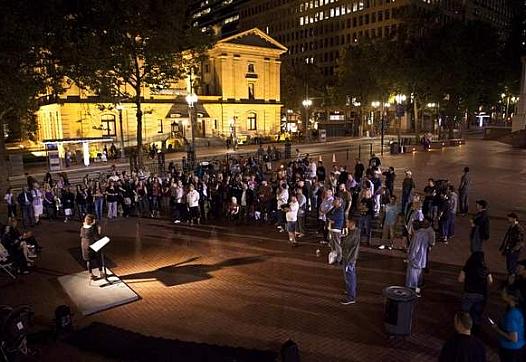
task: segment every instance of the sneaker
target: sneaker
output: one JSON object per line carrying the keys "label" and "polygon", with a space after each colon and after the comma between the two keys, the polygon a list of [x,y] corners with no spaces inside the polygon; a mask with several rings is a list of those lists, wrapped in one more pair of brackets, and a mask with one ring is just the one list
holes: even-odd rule
{"label": "sneaker", "polygon": [[180,220],[176,220],[175,219],[174,224],[178,224],[182,222]]}
{"label": "sneaker", "polygon": [[383,250],[387,247],[384,245],[380,245],[378,248],[378,249]]}
{"label": "sneaker", "polygon": [[388,250],[392,250],[394,248],[392,246],[388,246]]}
{"label": "sneaker", "polygon": [[342,305],[346,305],[355,304],[356,302],[356,300],[344,299],[340,301],[341,306]]}

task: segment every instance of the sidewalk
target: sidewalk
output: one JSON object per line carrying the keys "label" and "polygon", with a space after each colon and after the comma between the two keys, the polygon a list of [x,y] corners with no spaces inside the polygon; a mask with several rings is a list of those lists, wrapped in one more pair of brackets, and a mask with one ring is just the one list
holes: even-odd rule
{"label": "sidewalk", "polygon": [[[302,153],[304,149],[317,148],[323,148],[338,145],[353,144],[361,141],[365,142],[367,141],[376,143],[381,139],[378,137],[363,137],[359,138],[343,137],[339,137],[323,143],[319,142],[314,142],[305,144],[301,143],[292,144],[291,150],[294,157],[295,155],[295,149],[299,148]],[[108,170],[113,164],[119,169],[127,168],[130,165],[128,159],[119,159],[117,160],[110,160],[104,163],[92,163],[87,167],[81,165],[77,165],[58,171],[50,172],[54,175],[61,173],[89,172],[89,173]],[[244,154],[257,151],[259,145],[244,145],[239,147],[236,151],[222,147],[216,147],[198,148],[196,151],[197,159],[202,160],[208,157],[214,157],[228,155]],[[43,165],[39,165],[34,167],[26,167],[24,171],[36,178],[43,178],[47,171],[47,167]],[[166,163],[173,161],[180,161],[187,155],[186,151],[179,151],[171,153],[165,153],[165,159]],[[285,143],[271,143],[262,145],[265,150],[269,146],[275,146],[282,150]],[[25,180],[25,175],[13,176],[8,179],[13,182]],[[147,154],[143,154],[145,163],[154,162],[154,160],[149,161]],[[385,144],[388,144],[388,138],[393,138],[393,135],[385,136],[386,141]]]}

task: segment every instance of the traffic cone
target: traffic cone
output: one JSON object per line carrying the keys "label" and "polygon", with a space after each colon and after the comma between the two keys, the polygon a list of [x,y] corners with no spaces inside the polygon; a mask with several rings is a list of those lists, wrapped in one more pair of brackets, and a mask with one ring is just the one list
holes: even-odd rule
{"label": "traffic cone", "polygon": [[332,162],[335,163],[337,162],[336,159],[335,153],[333,153],[332,158]]}

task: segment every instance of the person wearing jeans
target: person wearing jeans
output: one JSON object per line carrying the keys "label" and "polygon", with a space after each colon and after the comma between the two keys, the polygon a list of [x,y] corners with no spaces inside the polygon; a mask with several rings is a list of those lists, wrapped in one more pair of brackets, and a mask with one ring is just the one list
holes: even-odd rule
{"label": "person wearing jeans", "polygon": [[524,229],[520,224],[518,218],[516,214],[512,212],[507,215],[508,221],[510,225],[505,235],[502,243],[499,249],[506,260],[506,265],[508,274],[512,275],[516,273],[517,265],[521,251],[524,245]]}
{"label": "person wearing jeans", "polygon": [[356,271],[356,262],[358,257],[360,242],[360,229],[356,227],[355,221],[349,218],[346,222],[346,229],[344,229],[344,236],[342,240],[342,257],[344,277],[346,292],[346,298],[341,301],[341,304],[347,305],[356,303],[357,292],[356,291],[357,284]]}
{"label": "person wearing jeans", "polygon": [[112,219],[117,217],[117,210],[118,194],[116,189],[112,182],[106,191],[106,196],[108,211],[108,219]]}

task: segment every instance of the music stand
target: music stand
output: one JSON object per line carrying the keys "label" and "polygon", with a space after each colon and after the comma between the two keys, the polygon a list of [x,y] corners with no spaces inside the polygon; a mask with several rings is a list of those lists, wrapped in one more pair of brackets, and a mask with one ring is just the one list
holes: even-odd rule
{"label": "music stand", "polygon": [[104,284],[99,287],[104,287],[110,285],[111,285],[117,282],[121,282],[119,278],[117,281],[113,281],[109,280],[109,277],[106,268],[104,255],[102,251],[103,249],[110,241],[109,237],[105,236],[104,237],[98,240],[94,243],[89,246],[94,252],[99,253],[100,251],[100,259],[102,272],[104,273],[105,278],[104,278],[107,282],[107,284]]}

